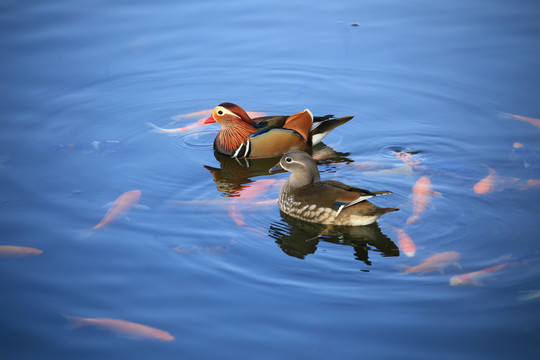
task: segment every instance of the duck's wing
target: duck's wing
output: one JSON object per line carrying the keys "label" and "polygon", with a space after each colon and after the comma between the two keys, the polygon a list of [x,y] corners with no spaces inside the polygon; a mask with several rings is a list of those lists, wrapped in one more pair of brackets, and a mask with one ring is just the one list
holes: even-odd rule
{"label": "duck's wing", "polygon": [[288,117],[283,127],[284,128],[292,130],[300,135],[304,140],[304,141],[308,142],[309,133],[313,122],[313,116],[311,112],[307,109],[306,109],[298,113],[292,115]]}
{"label": "duck's wing", "polygon": [[338,207],[343,206],[348,207],[375,196],[376,194],[366,190],[344,184],[340,182],[331,180],[312,183],[295,190],[295,200],[308,204],[313,204],[324,207]]}
{"label": "duck's wing", "polygon": [[268,131],[272,129],[279,128],[283,127],[288,117],[289,116],[263,116],[265,117],[260,117],[252,119],[255,124],[256,130],[257,128],[257,133],[262,132]]}

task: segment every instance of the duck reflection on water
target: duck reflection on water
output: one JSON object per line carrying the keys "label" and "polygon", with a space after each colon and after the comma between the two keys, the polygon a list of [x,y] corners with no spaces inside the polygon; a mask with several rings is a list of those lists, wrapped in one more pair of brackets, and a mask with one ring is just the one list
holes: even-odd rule
{"label": "duck reflection on water", "polygon": [[[329,229],[324,225],[299,220],[281,212],[281,220],[271,223],[269,230],[269,236],[273,238],[285,254],[296,258],[303,259],[308,255],[316,252],[319,241],[322,240],[331,243],[348,246],[352,246],[354,250],[354,255],[356,259],[362,261],[367,265],[372,264],[369,258],[369,251],[378,251],[384,256],[399,256],[400,252],[396,244],[380,230],[380,228],[376,222],[370,225],[364,226],[335,226]],[[325,235],[319,236],[323,231]]]}
{"label": "duck reflection on water", "polygon": [[[214,156],[219,163],[219,167],[204,165],[205,168],[210,171],[217,186],[218,191],[224,193],[224,196],[240,196],[244,186],[253,182],[253,178],[260,176],[269,176],[269,169],[273,167],[279,160],[281,156],[277,157],[257,159],[239,158],[232,158],[214,151]],[[351,163],[355,161],[347,157],[351,154],[347,152],[339,152],[322,143],[320,143],[307,151],[319,163],[324,163],[328,165],[335,163]]]}

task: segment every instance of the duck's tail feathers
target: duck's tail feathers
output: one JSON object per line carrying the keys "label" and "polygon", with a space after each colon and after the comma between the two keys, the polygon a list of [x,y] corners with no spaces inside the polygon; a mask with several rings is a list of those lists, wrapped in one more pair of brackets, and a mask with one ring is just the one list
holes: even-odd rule
{"label": "duck's tail feathers", "polygon": [[315,118],[310,130],[312,145],[315,145],[319,143],[333,130],[337,127],[347,122],[353,118],[353,116],[348,116],[334,119],[325,117],[319,118]]}

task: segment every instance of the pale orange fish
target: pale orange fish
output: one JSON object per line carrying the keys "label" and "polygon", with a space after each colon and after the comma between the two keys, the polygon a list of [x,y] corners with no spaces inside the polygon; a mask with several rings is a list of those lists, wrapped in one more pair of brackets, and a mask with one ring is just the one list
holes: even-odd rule
{"label": "pale orange fish", "polygon": [[518,115],[512,114],[507,114],[510,116],[520,120],[531,124],[536,126],[540,128],[540,120],[534,118],[526,117]]}
{"label": "pale orange fish", "polygon": [[439,253],[425,259],[421,264],[414,266],[410,267],[406,267],[405,272],[408,273],[414,272],[419,273],[424,273],[434,271],[441,271],[448,266],[455,263],[459,261],[460,253],[453,251],[449,251],[447,252]]}
{"label": "pale orange fish", "polygon": [[514,142],[513,144],[513,148],[516,149],[520,149],[524,147],[524,145],[523,144],[518,142]]}
{"label": "pale orange fish", "polygon": [[[213,113],[213,109],[209,110],[204,110],[197,112],[175,116],[173,119],[177,120],[182,117],[187,117],[204,116],[195,122],[182,127],[169,129],[162,128],[152,123],[147,124],[152,127],[155,132],[169,134],[175,134],[187,131],[195,128],[204,126],[204,122],[207,118],[209,114]],[[247,112],[251,118],[266,116],[266,114],[261,112]]]}
{"label": "pale orange fish", "polygon": [[416,157],[415,158],[413,153],[401,151],[396,153],[396,157],[403,161],[406,164],[414,168],[420,169],[421,168],[425,168],[425,164],[422,164],[422,159],[420,159]]}
{"label": "pale orange fish", "polygon": [[[236,204],[239,202],[248,202],[253,200],[254,198],[259,197],[266,192],[270,186],[277,181],[274,179],[263,179],[248,184],[241,187],[236,195],[234,195],[232,200],[233,204],[229,206],[228,213],[233,220],[237,226],[244,226],[245,222],[242,214],[239,208]],[[264,202],[253,203],[253,204],[264,203]]]}
{"label": "pale orange fish", "polygon": [[529,189],[535,187],[540,186],[540,180],[534,179],[529,179],[527,182],[519,187],[522,190]]}
{"label": "pale orange fish", "polygon": [[252,201],[254,198],[259,197],[267,191],[270,186],[277,181],[274,179],[264,179],[262,180],[255,181],[241,187],[236,195],[233,196],[233,201],[241,201],[243,202]]}
{"label": "pale orange fish", "polygon": [[141,190],[134,190],[125,193],[119,196],[113,203],[108,210],[106,214],[100,222],[92,228],[86,231],[90,231],[105,227],[113,222],[123,214],[130,210],[131,208],[137,204],[140,198],[141,194]]}
{"label": "pale orange fish", "polygon": [[43,253],[43,251],[35,248],[28,247],[14,246],[3,245],[1,246],[0,247],[0,257],[23,257],[30,256],[39,255]]}
{"label": "pale orange fish", "polygon": [[406,233],[401,229],[397,228],[393,226],[389,226],[397,233],[398,239],[398,243],[400,248],[407,257],[414,257],[416,251],[416,247],[413,241],[407,233]]}
{"label": "pale orange fish", "polygon": [[478,182],[474,185],[473,190],[476,194],[485,194],[493,192],[496,190],[496,184],[498,181],[498,174],[493,169],[489,168],[490,174]]}
{"label": "pale orange fish", "polygon": [[481,270],[464,274],[452,276],[450,279],[450,286],[469,285],[481,285],[480,280],[481,279],[496,271],[500,270],[508,265],[507,262],[499,265],[494,266]]}
{"label": "pale orange fish", "polygon": [[228,209],[228,213],[229,215],[233,220],[237,226],[241,226],[240,227],[245,225],[244,219],[242,213],[241,213],[236,205],[230,205]]}
{"label": "pale orange fish", "polygon": [[487,168],[490,173],[484,178],[478,182],[474,185],[473,190],[476,194],[486,194],[501,190],[500,187],[506,185],[519,181],[519,178],[508,178],[510,177],[504,178],[500,177],[496,171],[488,167]]}
{"label": "pale orange fish", "polygon": [[172,335],[165,331],[140,324],[119,319],[101,318],[87,318],[72,316],[65,316],[70,322],[70,326],[73,328],[77,328],[88,325],[94,326],[112,331],[119,336],[134,339],[142,339],[166,341],[171,341],[175,339]]}
{"label": "pale orange fish", "polygon": [[439,193],[434,191],[431,182],[427,176],[423,176],[416,182],[412,189],[413,215],[407,219],[406,223],[407,225],[411,224],[415,222],[419,219],[419,215],[426,209],[431,202],[432,195],[438,195]]}

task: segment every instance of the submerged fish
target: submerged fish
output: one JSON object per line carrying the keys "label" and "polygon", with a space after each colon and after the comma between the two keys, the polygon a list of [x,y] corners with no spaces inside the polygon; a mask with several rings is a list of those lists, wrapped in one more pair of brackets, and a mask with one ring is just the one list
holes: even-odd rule
{"label": "submerged fish", "polygon": [[521,180],[518,178],[509,178],[511,177],[504,178],[498,175],[496,171],[491,168],[487,167],[490,173],[484,178],[478,182],[474,185],[473,190],[476,194],[486,194],[491,193],[496,191],[500,191],[503,186],[515,183],[515,182]]}
{"label": "submerged fish", "polygon": [[518,115],[512,114],[507,114],[512,117],[520,120],[531,124],[536,126],[540,128],[540,120],[534,118],[526,117]]}
{"label": "submerged fish", "polygon": [[420,214],[426,209],[431,202],[432,195],[438,195],[439,193],[434,191],[431,182],[427,176],[423,176],[416,182],[412,189],[413,215],[407,219],[406,224],[408,225],[415,222],[419,219]]}
{"label": "submerged fish", "polygon": [[490,174],[478,182],[474,185],[473,190],[476,194],[485,194],[490,193],[495,191],[495,186],[498,181],[498,174],[492,169],[488,167]]}
{"label": "submerged fish", "polygon": [[425,166],[422,162],[424,161],[420,158],[414,157],[415,154],[409,152],[401,151],[396,153],[396,157],[403,161],[406,164],[412,167],[413,168],[422,169],[420,168],[425,168]]}
{"label": "submerged fish", "polygon": [[501,269],[509,265],[506,263],[494,266],[481,270],[464,274],[452,276],[450,279],[450,286],[469,285],[481,285],[480,280],[485,277],[492,273]]}
{"label": "submerged fish", "polygon": [[414,266],[410,267],[406,267],[405,272],[408,273],[414,272],[419,273],[424,273],[434,271],[441,271],[445,268],[452,264],[456,264],[459,260],[460,254],[454,251],[449,251],[447,252],[439,253],[425,259],[421,264]]}
{"label": "submerged fish", "polygon": [[244,203],[251,202],[250,205],[263,205],[275,202],[275,200],[266,201],[252,202],[255,198],[259,197],[267,191],[272,184],[276,183],[276,179],[264,179],[262,180],[258,180],[243,186],[240,188],[237,194],[233,195],[232,200],[233,204],[229,206],[228,213],[233,220],[237,226],[245,226],[244,219],[242,213],[237,205],[240,202]]}
{"label": "submerged fish", "polygon": [[540,186],[540,180],[534,179],[530,179],[524,184],[520,185],[519,189],[522,190],[524,190],[539,186]]}
{"label": "submerged fish", "polygon": [[393,226],[389,226],[397,233],[398,239],[398,243],[400,248],[407,257],[412,257],[414,256],[416,251],[416,247],[413,241],[407,233],[406,233],[401,229],[397,228]]}
{"label": "submerged fish", "polygon": [[140,324],[118,319],[102,318],[86,318],[74,316],[64,316],[70,321],[70,325],[72,328],[76,328],[88,325],[94,326],[112,331],[119,336],[134,339],[144,339],[166,341],[171,341],[175,339],[172,335],[165,331]]}
{"label": "submerged fish", "polygon": [[100,222],[92,228],[86,231],[90,231],[105,227],[115,221],[120,216],[128,211],[137,204],[140,198],[141,194],[141,190],[134,190],[125,193],[119,196],[113,203],[108,210],[106,214]]}
{"label": "submerged fish", "polygon": [[[187,114],[178,115],[172,118],[175,120],[179,120],[180,118],[187,117],[203,116],[202,118],[195,122],[182,127],[169,129],[162,128],[152,123],[147,124],[152,127],[155,132],[169,134],[176,134],[190,130],[194,128],[204,126],[204,122],[207,118],[213,111],[213,109],[209,110],[204,110]],[[264,113],[256,112],[247,112],[251,118],[258,117],[262,117],[267,115]]]}
{"label": "submerged fish", "polygon": [[16,246],[3,245],[1,246],[0,247],[0,257],[23,257],[30,256],[39,255],[43,253],[43,251],[35,248],[28,247]]}

